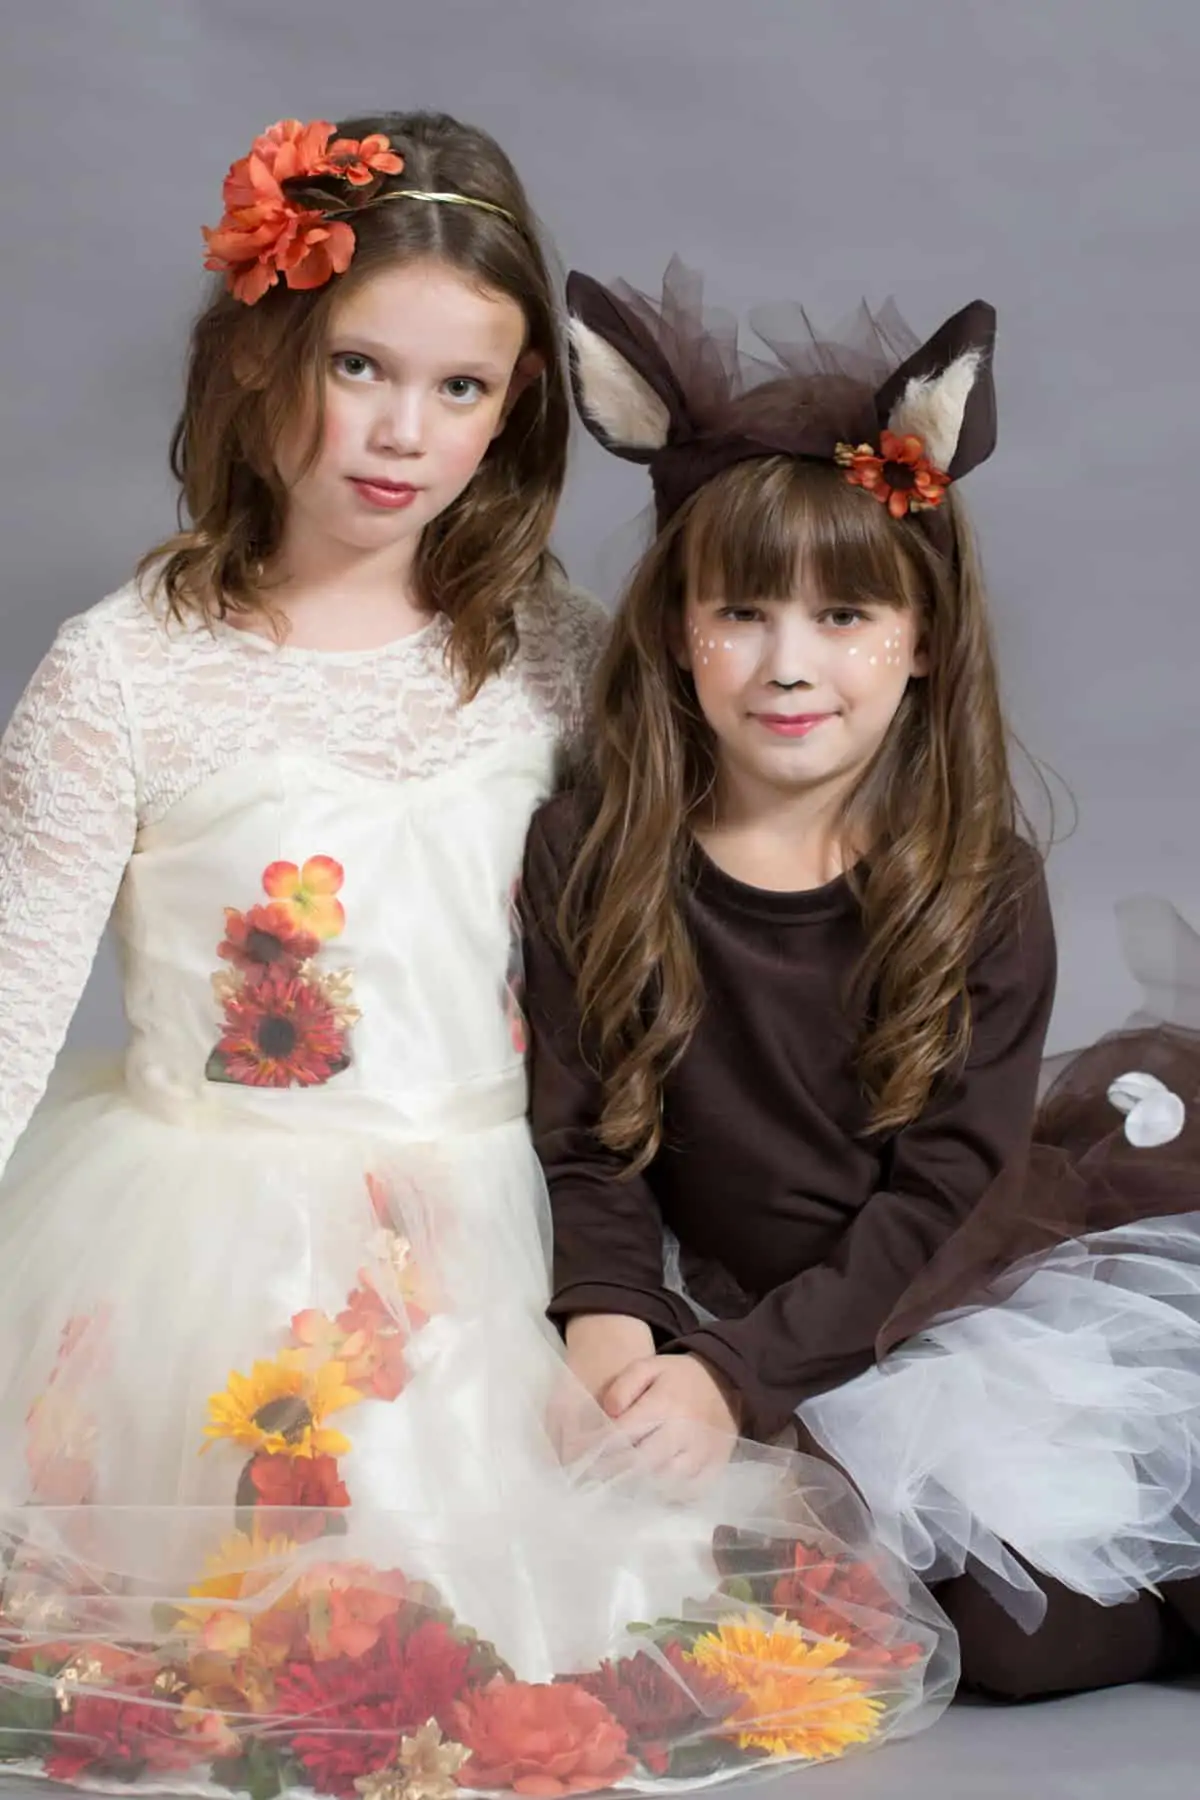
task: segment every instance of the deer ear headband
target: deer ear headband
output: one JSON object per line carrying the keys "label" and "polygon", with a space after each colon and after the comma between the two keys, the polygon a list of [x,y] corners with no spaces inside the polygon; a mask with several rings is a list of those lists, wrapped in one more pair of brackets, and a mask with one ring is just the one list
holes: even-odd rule
{"label": "deer ear headband", "polygon": [[799,309],[800,342],[787,342],[786,329],[755,323],[775,360],[754,360],[738,353],[736,339],[702,318],[698,281],[673,262],[658,304],[623,286],[609,289],[577,271],[568,278],[573,385],[578,409],[588,431],[614,455],[649,466],[660,527],[700,487],[726,468],[745,460],[783,455],[842,467],[846,480],[880,503],[897,519],[936,512],[948,487],[988,458],[997,440],[992,366],[996,314],[989,304],[974,300],[917,347],[897,315],[861,309],[847,342],[821,341]]}

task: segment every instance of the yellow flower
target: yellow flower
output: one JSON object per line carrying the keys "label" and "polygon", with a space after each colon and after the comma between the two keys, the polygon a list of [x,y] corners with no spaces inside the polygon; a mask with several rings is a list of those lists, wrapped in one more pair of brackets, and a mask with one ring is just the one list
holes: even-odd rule
{"label": "yellow flower", "polygon": [[204,1434],[210,1440],[228,1438],[255,1451],[295,1458],[344,1455],[351,1447],[348,1438],[324,1424],[330,1414],[360,1402],[361,1392],[347,1383],[344,1363],[331,1360],[314,1372],[305,1367],[305,1352],[285,1349],[274,1361],[256,1361],[249,1376],[232,1371],[225,1391],[209,1397],[209,1421]]}
{"label": "yellow flower", "polygon": [[345,924],[344,907],[336,897],[344,882],[344,869],[334,859],[324,856],[309,857],[300,869],[294,863],[279,861],[268,866],[262,878],[264,890],[271,900],[277,902],[294,928],[311,934],[322,941],[341,935]]}
{"label": "yellow flower", "polygon": [[717,1629],[698,1638],[689,1656],[705,1673],[719,1677],[742,1696],[742,1703],[729,1722],[740,1748],[762,1750],[773,1756],[794,1756],[816,1761],[839,1756],[853,1745],[869,1742],[878,1732],[882,1703],[868,1694],[864,1683],[846,1674],[825,1672],[847,1654],[850,1645],[839,1639],[812,1640],[788,1620],[760,1622],[753,1616],[722,1620]]}

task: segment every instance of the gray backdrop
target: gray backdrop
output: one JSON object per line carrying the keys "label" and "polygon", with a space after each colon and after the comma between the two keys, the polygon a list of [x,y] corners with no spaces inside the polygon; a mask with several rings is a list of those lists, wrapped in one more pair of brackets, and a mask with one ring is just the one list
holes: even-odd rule
{"label": "gray backdrop", "polygon": [[[216,222],[225,167],[270,120],[422,105],[448,109],[493,129],[515,158],[565,262],[653,286],[670,251],[708,270],[711,297],[732,306],[796,296],[832,325],[860,299],[892,295],[922,330],[979,293],[1000,308],[1001,451],[969,485],[990,572],[1009,708],[1024,742],[1063,776],[1079,804],[1079,826],[1051,859],[1063,968],[1051,1049],[1064,1049],[1121,1020],[1138,996],[1120,965],[1111,908],[1127,892],[1165,892],[1200,925],[1195,682],[1200,665],[1194,554],[1200,491],[1200,400],[1194,375],[1200,247],[1196,113],[1200,10],[1191,0],[565,0],[5,0],[0,10],[0,388],[5,402],[0,489],[0,718],[10,707],[60,621],[121,583],[139,551],[169,527],[173,498],[164,467],[188,319],[201,294],[199,224]],[[572,573],[611,599],[635,540],[623,525],[644,506],[642,478],[580,442],[559,536]],[[115,1037],[119,1006],[104,957],[75,1026],[84,1041]]]}

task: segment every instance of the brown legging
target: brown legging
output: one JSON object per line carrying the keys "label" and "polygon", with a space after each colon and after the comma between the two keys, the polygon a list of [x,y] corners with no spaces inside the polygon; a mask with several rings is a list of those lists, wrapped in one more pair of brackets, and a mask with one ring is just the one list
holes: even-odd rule
{"label": "brown legging", "polygon": [[1038,1630],[1027,1634],[973,1578],[964,1576],[938,1586],[934,1593],[959,1633],[963,1690],[1007,1701],[1026,1701],[1175,1675],[1200,1669],[1200,1578],[1164,1586],[1162,1600],[1145,1591],[1131,1601],[1105,1608],[1043,1577],[1037,1578],[1048,1598],[1047,1614]]}

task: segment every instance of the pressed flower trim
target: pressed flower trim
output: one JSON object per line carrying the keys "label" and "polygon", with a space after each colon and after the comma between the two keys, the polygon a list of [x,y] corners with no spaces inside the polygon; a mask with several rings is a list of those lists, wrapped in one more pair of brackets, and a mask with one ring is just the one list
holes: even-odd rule
{"label": "pressed flower trim", "polygon": [[360,1014],[351,1003],[352,979],[348,972],[327,970],[318,961],[323,945],[343,932],[345,911],[338,895],[345,881],[342,866],[330,857],[314,856],[301,865],[275,861],[263,872],[262,885],[268,901],[242,912],[227,908],[225,933],[217,955],[230,966],[213,977],[213,987],[223,1015],[221,1034],[205,1068],[209,1081],[272,1088],[323,1086],[350,1065],[349,1030]]}

